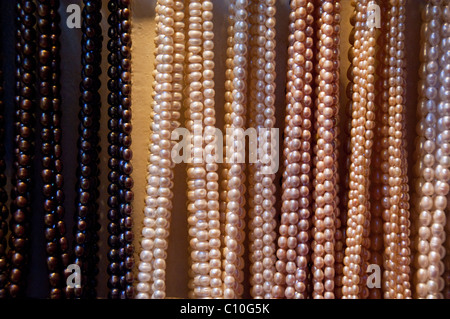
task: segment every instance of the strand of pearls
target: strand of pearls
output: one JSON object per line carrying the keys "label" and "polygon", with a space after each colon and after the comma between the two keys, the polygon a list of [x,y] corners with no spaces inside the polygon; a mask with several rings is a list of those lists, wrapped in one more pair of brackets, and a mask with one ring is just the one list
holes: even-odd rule
{"label": "strand of pearls", "polygon": [[290,3],[291,7],[290,20],[290,33],[289,37],[286,106],[284,150],[284,161],[281,223],[279,229],[279,233],[276,269],[275,284],[273,296],[277,298],[287,298],[306,299],[308,295],[309,258],[310,244],[311,212],[310,208],[311,196],[311,156],[312,126],[312,103],[313,39],[313,19],[314,4],[309,1],[295,0]]}
{"label": "strand of pearls", "polygon": [[169,231],[172,205],[173,170],[174,164],[171,157],[171,151],[174,144],[171,140],[171,134],[173,129],[179,126],[178,120],[182,97],[181,85],[184,56],[184,35],[182,31],[184,27],[183,1],[163,0],[157,2],[156,11],[157,34],[155,40],[156,47],[155,54],[155,60],[153,105],[150,146],[149,171],[144,223],[142,232],[143,238],[141,242],[142,250],[140,254],[139,272],[136,299],[165,299],[165,275]]}
{"label": "strand of pearls", "polygon": [[[450,0],[444,0],[442,7],[443,24],[441,27],[441,52],[444,52],[440,61],[441,69],[440,80],[444,91],[441,94],[442,104],[448,111],[449,107],[449,97],[450,65],[449,51],[450,51]],[[444,251],[441,253],[445,253],[444,264],[444,271],[443,275],[444,283],[443,298],[450,299],[450,236],[446,236],[444,243]],[[446,222],[444,222],[446,234],[448,234],[450,230],[450,221],[448,217]],[[447,113],[443,119],[446,125],[447,133],[448,135],[448,122],[449,118]],[[447,203],[450,199],[450,194],[448,189],[442,192],[446,193]],[[448,155],[448,150],[442,146],[445,151],[445,154]],[[449,209],[447,205],[445,212],[448,214]],[[446,137],[446,143],[449,143],[448,137]],[[446,184],[441,183],[442,186],[446,187]],[[448,183],[448,178],[445,182]]]}
{"label": "strand of pearls", "polygon": [[433,203],[436,196],[434,187],[436,164],[435,158],[436,142],[436,132],[437,120],[436,116],[437,106],[438,67],[439,49],[439,30],[441,22],[440,13],[440,1],[429,1],[422,14],[423,21],[421,33],[422,39],[421,60],[422,64],[420,71],[419,94],[420,98],[417,111],[420,120],[416,129],[418,137],[416,141],[417,149],[416,157],[417,161],[415,169],[417,175],[416,186],[417,199],[415,204],[416,210],[415,219],[416,223],[415,246],[416,251],[415,256],[415,297],[421,299],[427,297],[430,292],[428,282],[430,282],[430,288],[435,287],[435,283],[430,277],[428,270],[430,266],[429,256],[430,252],[431,230]]}
{"label": "strand of pearls", "polygon": [[[215,128],[214,91],[214,55],[212,13],[213,5],[211,1],[191,1],[189,5],[188,59],[187,80],[188,86],[186,94],[189,97],[186,102],[189,108],[187,127],[193,135],[193,163],[189,164],[188,175],[188,189],[189,233],[191,237],[190,245],[191,249],[191,269],[192,279],[190,285],[190,298],[221,298],[222,294],[220,238],[219,203],[217,166],[215,155],[213,151],[216,143]],[[205,124],[204,135],[198,135],[199,132],[203,132],[203,124]],[[202,156],[205,149],[206,157]]]}
{"label": "strand of pearls", "polygon": [[[378,36],[378,43],[377,60],[378,64],[376,70],[378,77],[376,81],[376,107],[375,112],[377,124],[374,131],[374,143],[373,147],[374,151],[372,156],[370,178],[371,182],[370,187],[370,260],[370,264],[379,266],[380,272],[383,268],[384,236],[382,216],[385,211],[386,205],[387,183],[386,174],[388,166],[385,160],[387,157],[387,146],[386,133],[388,132],[386,111],[388,106],[386,96],[387,91],[386,88],[388,84],[386,79],[387,69],[385,59],[386,55],[384,50],[385,40],[384,36]],[[382,289],[375,287],[369,290],[369,299],[382,299]],[[381,6],[381,20],[385,21],[387,10],[386,6]],[[381,34],[386,34],[386,25],[381,25]]]}
{"label": "strand of pearls", "polygon": [[191,135],[191,161],[188,165],[187,176],[188,191],[187,195],[188,199],[188,218],[190,245],[190,265],[189,298],[195,298],[208,297],[202,293],[204,288],[209,285],[209,280],[208,272],[205,266],[208,261],[208,255],[209,247],[208,243],[207,220],[206,183],[206,173],[204,165],[203,150],[203,108],[202,75],[203,71],[202,46],[203,41],[202,30],[203,21],[202,16],[203,11],[201,2],[198,0],[190,0],[189,3],[187,50],[186,81],[186,119],[187,117],[186,127],[189,131]]}
{"label": "strand of pearls", "polygon": [[437,124],[438,129],[436,158],[437,162],[436,174],[437,180],[434,188],[437,195],[434,203],[435,207],[433,215],[432,236],[430,248],[437,252],[436,260],[430,260],[434,267],[429,267],[429,272],[432,278],[436,282],[433,288],[436,289],[431,291],[435,297],[442,299],[444,296],[442,293],[445,286],[445,282],[443,275],[445,268],[443,261],[446,254],[446,246],[445,248],[446,234],[445,229],[447,224],[446,211],[448,208],[448,200],[450,172],[450,0],[443,0],[441,8],[443,22],[440,29],[440,47],[439,64],[440,68],[439,79],[440,83],[439,90],[440,103],[437,108],[439,117]]}
{"label": "strand of pearls", "polygon": [[203,43],[203,83],[204,109],[205,138],[204,141],[207,154],[206,175],[206,185],[208,205],[208,225],[209,247],[209,271],[210,281],[209,286],[211,291],[209,295],[213,298],[223,298],[223,288],[221,262],[222,262],[221,249],[221,237],[219,203],[219,179],[218,172],[217,155],[214,151],[217,144],[215,108],[214,56],[213,3],[211,0],[202,0],[203,18],[203,37],[205,41]]}
{"label": "strand of pearls", "polygon": [[353,63],[355,55],[355,29],[357,12],[356,8],[357,0],[351,0],[350,4],[353,8],[352,14],[350,18],[350,23],[352,27],[349,37],[349,41],[350,47],[348,53],[348,59],[350,64],[347,70],[347,75],[348,83],[346,89],[346,96],[344,105],[344,112],[341,112],[339,120],[344,123],[343,129],[340,136],[339,143],[340,149],[343,154],[340,159],[344,162],[341,164],[345,173],[340,176],[340,214],[339,218],[340,226],[336,228],[335,263],[335,295],[336,299],[342,299],[343,295],[342,293],[346,236],[347,222],[347,215],[349,199],[349,188],[350,174],[346,173],[350,171],[352,147],[351,143],[352,117],[352,109],[353,103],[352,99],[353,93],[353,86],[354,77],[353,73],[354,67]]}
{"label": "strand of pearls", "polygon": [[409,298],[411,293],[409,287],[409,214],[407,177],[406,173],[407,169],[405,143],[404,107],[405,81],[404,58],[404,24],[405,14],[404,0],[386,2],[387,7],[388,31],[385,35],[385,41],[384,45],[385,55],[383,63],[385,63],[386,80],[383,84],[383,97],[386,103],[384,115],[387,127],[384,146],[387,152],[384,157],[385,163],[384,171],[387,183],[384,194],[386,201],[386,210],[383,216],[385,233],[384,238],[385,249],[384,254],[385,263],[384,278],[384,299],[396,299]]}
{"label": "strand of pearls", "polygon": [[373,130],[375,125],[374,100],[374,63],[375,47],[374,28],[368,28],[366,23],[369,0],[363,0],[355,3],[356,15],[353,68],[352,120],[351,141],[352,150],[351,157],[349,188],[349,197],[347,219],[347,234],[344,264],[344,273],[342,293],[344,299],[367,298],[368,292],[364,278],[366,272],[368,251],[368,225],[370,221],[369,180],[373,139]]}
{"label": "strand of pearls", "polygon": [[336,220],[339,214],[337,197],[338,189],[337,184],[338,180],[337,161],[337,121],[339,105],[339,73],[338,50],[339,42],[340,1],[334,1],[320,0],[318,10],[317,52],[316,77],[316,109],[315,115],[316,121],[315,126],[317,134],[317,142],[314,148],[314,166],[313,173],[314,177],[313,186],[314,211],[312,237],[312,278],[313,290],[312,297],[316,299],[334,299],[334,268],[335,260],[334,255]]}
{"label": "strand of pearls", "polygon": [[[274,128],[275,119],[274,115],[275,111],[274,105],[275,99],[275,26],[276,0],[252,0],[250,6],[250,15],[249,20],[251,25],[250,32],[250,69],[249,73],[250,81],[249,103],[250,107],[249,127],[254,128],[258,137],[258,149],[266,151],[271,150],[271,129]],[[250,240],[249,248],[250,254],[250,274],[251,296],[256,299],[271,299],[275,268],[275,242],[276,234],[274,230],[276,225],[274,204],[276,188],[274,184],[275,174],[270,172],[271,161],[266,161],[267,158],[260,158],[264,154],[258,153],[257,163],[250,164],[249,184],[250,204],[249,216]],[[277,155],[272,153],[267,156]]]}
{"label": "strand of pearls", "polygon": [[411,233],[410,228],[410,203],[408,176],[408,155],[406,150],[407,146],[406,115],[406,66],[405,43],[406,38],[405,34],[406,22],[406,0],[399,0],[398,9],[398,31],[396,39],[397,53],[396,55],[397,59],[396,67],[397,79],[401,79],[399,87],[397,85],[396,103],[397,101],[396,109],[401,111],[401,118],[398,122],[402,124],[402,136],[401,161],[402,159],[401,191],[400,220],[399,218],[400,230],[400,241],[401,245],[399,267],[398,274],[400,277],[399,281],[400,285],[399,289],[403,296],[402,298],[410,299],[412,295],[410,279],[411,269],[410,270],[411,258],[410,237]]}
{"label": "strand of pearls", "polygon": [[[231,30],[232,40],[228,44],[228,54],[232,54],[232,71],[228,68],[227,73],[232,73],[232,82],[226,86],[226,99],[231,102],[226,105],[225,125],[227,146],[227,162],[225,166],[226,182],[226,209],[223,258],[224,280],[224,298],[240,298],[243,293],[243,272],[244,262],[243,258],[244,248],[243,244],[245,236],[244,230],[245,224],[245,173],[244,145],[245,141],[244,135],[247,94],[247,83],[248,27],[247,18],[248,0],[236,0],[230,2],[230,14],[234,15],[230,22],[234,24]],[[231,66],[228,62],[227,67]]]}

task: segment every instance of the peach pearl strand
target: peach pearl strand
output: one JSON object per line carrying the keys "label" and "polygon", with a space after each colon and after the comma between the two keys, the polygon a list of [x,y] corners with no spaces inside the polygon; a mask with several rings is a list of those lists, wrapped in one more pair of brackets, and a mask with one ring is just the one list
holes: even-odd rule
{"label": "peach pearl strand", "polygon": [[[443,105],[448,111],[450,102],[449,98],[450,68],[450,60],[449,56],[450,46],[450,1],[448,0],[443,1],[442,9],[443,23],[441,27],[441,52],[444,52],[440,60],[441,68],[440,80],[445,91],[442,92],[442,99]],[[444,272],[443,276],[444,280],[444,284],[443,297],[446,299],[450,299],[450,236],[447,236],[444,242],[445,251],[444,266]],[[445,228],[447,235],[450,231],[450,220],[448,217],[445,224]],[[450,193],[447,191],[447,201],[450,201]],[[448,112],[444,119],[448,124]],[[449,209],[448,204],[445,211],[448,214]],[[447,123],[445,127],[449,127]],[[448,152],[446,149],[446,153],[448,156]],[[448,144],[448,138],[446,140]]]}
{"label": "peach pearl strand", "polygon": [[174,30],[182,28],[183,13],[182,1],[162,0],[157,2],[156,11],[157,34],[155,40],[155,60],[152,122],[151,127],[152,132],[151,137],[148,181],[144,223],[144,227],[142,231],[143,238],[141,242],[142,250],[140,254],[140,259],[137,290],[136,299],[160,299],[165,298],[165,262],[172,204],[171,200],[173,196],[171,189],[173,185],[173,163],[171,159],[171,131],[176,124],[176,101],[180,99],[180,88],[175,88],[174,73],[179,68],[173,67],[184,60],[173,52],[180,49],[176,44],[184,40],[184,34]]}
{"label": "peach pearl strand", "polygon": [[314,211],[313,222],[312,260],[313,264],[312,269],[313,299],[334,299],[334,268],[335,260],[334,256],[335,234],[336,227],[335,222],[338,215],[337,184],[337,152],[336,148],[337,128],[339,79],[339,56],[338,52],[339,38],[339,27],[336,23],[339,21],[340,1],[334,1],[320,0],[318,11],[319,15],[318,26],[319,30],[317,34],[317,48],[318,52],[316,69],[317,75],[316,82],[317,86],[316,93],[316,122],[317,142],[314,148],[315,157],[314,162],[315,166],[313,172],[314,176],[313,207]]}
{"label": "peach pearl strand", "polygon": [[[374,132],[374,151],[372,157],[371,167],[370,204],[370,256],[369,263],[373,265],[377,265],[382,272],[383,266],[384,240],[383,221],[383,214],[386,207],[388,191],[387,184],[387,173],[389,166],[387,162],[387,143],[388,123],[387,116],[388,104],[387,99],[388,93],[387,89],[389,85],[386,77],[388,69],[387,64],[386,54],[383,49],[386,42],[385,37],[379,35],[377,58],[378,62],[377,71],[378,78],[376,82],[376,99],[377,103],[376,112],[376,126]],[[369,299],[382,299],[382,289],[375,287],[369,290]],[[381,6],[381,20],[384,21],[387,15],[387,10],[386,6]],[[380,34],[386,34],[388,33],[386,24],[381,26]]]}
{"label": "peach pearl strand", "polygon": [[439,49],[440,15],[440,1],[429,1],[423,12],[423,23],[421,32],[422,38],[422,48],[421,57],[422,63],[420,73],[419,92],[420,98],[418,108],[418,116],[420,120],[417,127],[417,141],[418,149],[416,171],[418,178],[416,182],[417,201],[415,245],[416,252],[415,257],[415,297],[421,299],[435,296],[431,290],[436,287],[437,282],[430,277],[429,269],[437,266],[430,261],[429,255],[437,253],[431,248],[433,204],[436,198],[435,184],[436,178],[434,173],[436,169],[436,132],[437,120],[436,116],[438,100],[438,61],[440,53]]}
{"label": "peach pearl strand", "polygon": [[[271,147],[271,130],[275,123],[275,64],[275,6],[276,0],[252,0],[250,6],[250,15],[249,20],[251,25],[250,32],[250,83],[249,102],[250,108],[249,127],[254,128],[258,135],[259,147],[267,152]],[[272,299],[272,291],[275,269],[276,254],[275,256],[276,222],[274,218],[276,212],[274,207],[276,190],[274,182],[275,174],[268,172],[271,167],[271,161],[266,161],[267,158],[257,158],[257,162],[249,165],[250,172],[249,179],[250,208],[249,213],[250,218],[249,227],[250,274],[251,296],[256,299]],[[267,156],[277,156],[271,153]]]}
{"label": "peach pearl strand", "polygon": [[[342,131],[339,140],[343,142],[339,144],[343,153],[341,157],[343,172],[349,172],[351,161],[351,135],[352,123],[351,119],[352,115],[352,111],[353,77],[353,62],[355,55],[354,38],[356,19],[356,10],[354,9],[350,18],[350,23],[352,27],[349,37],[350,48],[348,54],[348,59],[350,63],[347,73],[348,84],[346,88],[346,97],[344,107],[345,114],[342,114],[340,120],[344,122]],[[350,177],[348,173],[345,173],[340,180],[340,214],[339,219],[341,227],[336,229],[335,262],[335,291],[336,299],[342,299],[343,274],[345,251],[345,241],[346,237],[349,185],[349,181]],[[351,6],[356,7],[357,0],[351,0]],[[340,234],[340,238],[336,237]]]}
{"label": "peach pearl strand", "polygon": [[374,34],[374,29],[369,29],[366,24],[368,0],[363,0],[356,3],[356,15],[353,69],[352,120],[351,141],[352,149],[350,171],[347,229],[347,236],[344,262],[343,299],[367,298],[368,290],[365,286],[364,277],[367,259],[364,255],[367,255],[368,243],[367,225],[370,221],[369,206],[369,187],[370,161],[373,141],[374,117],[374,96],[373,92],[375,43]]}
{"label": "peach pearl strand", "polygon": [[385,246],[384,257],[385,261],[384,280],[384,299],[397,299],[410,298],[411,294],[409,286],[409,262],[410,258],[409,243],[409,200],[407,180],[407,169],[405,143],[405,104],[405,97],[404,42],[405,0],[393,0],[388,2],[388,31],[385,44],[388,82],[387,93],[388,111],[386,115],[389,123],[387,137],[387,172],[388,184],[386,197],[387,201],[387,210],[383,216],[385,233],[384,238]]}
{"label": "peach pearl strand", "polygon": [[226,104],[225,112],[227,149],[226,178],[226,201],[224,244],[223,257],[223,267],[224,299],[240,298],[243,294],[243,286],[244,248],[243,244],[245,236],[244,230],[245,224],[245,168],[244,146],[245,140],[244,136],[247,94],[248,26],[247,20],[248,16],[248,0],[233,0],[230,4],[230,12],[234,17],[229,21],[233,23],[232,34],[232,40],[228,43],[232,61],[232,72],[227,70],[228,77],[232,73],[232,83],[228,82],[226,96],[231,103]]}
{"label": "peach pearl strand", "polygon": [[284,161],[281,223],[279,227],[279,233],[275,282],[273,295],[275,298],[304,299],[308,297],[309,256],[310,246],[311,212],[310,208],[311,196],[311,152],[312,126],[311,117],[313,69],[313,15],[314,7],[312,2],[305,0],[293,0],[290,4],[291,8],[290,17],[290,33],[289,37],[286,106],[284,150],[283,155]]}

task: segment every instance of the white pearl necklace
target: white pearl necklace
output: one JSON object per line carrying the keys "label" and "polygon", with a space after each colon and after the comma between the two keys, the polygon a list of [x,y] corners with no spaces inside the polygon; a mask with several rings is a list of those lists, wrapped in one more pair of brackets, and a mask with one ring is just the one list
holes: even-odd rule
{"label": "white pearl necklace", "polygon": [[[189,164],[188,173],[188,218],[191,254],[191,276],[189,298],[222,298],[222,292],[220,238],[219,203],[217,163],[211,156],[215,155],[207,152],[206,159],[203,155],[203,150],[209,150],[208,145],[215,142],[214,77],[213,46],[212,2],[208,0],[191,0],[189,4],[189,15],[188,46],[186,81],[187,85],[186,100],[188,121],[186,125],[193,137],[192,142],[193,146],[192,150],[193,162]],[[195,134],[202,132],[200,136]]]}
{"label": "white pearl necklace", "polygon": [[[271,138],[270,131],[260,131],[260,129],[273,129],[275,122],[275,64],[275,15],[276,11],[275,6],[276,0],[252,0],[250,7],[250,32],[251,36],[250,43],[251,50],[250,55],[250,82],[249,103],[250,109],[249,126],[257,131],[260,147],[265,150],[270,149]],[[275,244],[276,234],[274,230],[276,225],[275,216],[276,212],[274,207],[276,189],[274,184],[275,174],[270,174],[263,172],[270,167],[270,163],[262,163],[258,157],[258,163],[250,165],[249,183],[250,207],[249,214],[250,218],[249,227],[250,274],[251,296],[256,299],[271,299],[274,278],[276,257],[275,252]]]}
{"label": "white pearl necklace", "polygon": [[148,172],[149,172],[144,223],[144,227],[142,231],[143,238],[141,242],[142,250],[140,254],[140,258],[137,291],[136,299],[160,299],[165,298],[165,274],[170,221],[172,205],[173,169],[174,164],[171,158],[171,150],[174,143],[171,139],[172,130],[178,127],[179,111],[181,107],[182,95],[182,74],[184,58],[184,26],[183,1],[159,0],[156,7],[157,34],[155,40],[156,47],[155,54],[155,67],[153,89],[153,111],[152,115],[150,153]]}
{"label": "white pearl necklace", "polygon": [[417,156],[420,164],[416,165],[416,173],[418,177],[416,184],[416,191],[419,196],[416,205],[416,238],[415,247],[416,251],[415,260],[416,271],[415,276],[415,294],[417,298],[442,299],[445,282],[442,277],[445,268],[442,260],[445,254],[445,233],[447,197],[449,191],[450,143],[449,119],[450,112],[449,99],[450,95],[449,78],[450,72],[449,57],[444,54],[449,51],[449,32],[448,27],[449,17],[443,13],[449,11],[449,1],[437,1],[429,2],[423,12],[422,40],[423,44],[421,58],[422,62],[419,87],[420,100],[418,107],[418,116],[420,120],[418,127],[418,152]]}

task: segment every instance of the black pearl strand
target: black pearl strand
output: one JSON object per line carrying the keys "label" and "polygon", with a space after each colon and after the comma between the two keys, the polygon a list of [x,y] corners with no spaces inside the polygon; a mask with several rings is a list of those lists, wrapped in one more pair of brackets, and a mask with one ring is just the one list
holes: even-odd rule
{"label": "black pearl strand", "polygon": [[134,256],[133,236],[132,227],[133,223],[132,216],[132,203],[134,196],[132,189],[134,183],[131,175],[133,168],[131,163],[132,157],[132,152],[130,148],[132,143],[131,136],[132,127],[131,120],[131,24],[130,0],[120,0],[119,5],[119,54],[120,58],[119,73],[119,124],[119,141],[120,145],[119,154],[120,161],[119,166],[120,175],[119,180],[120,192],[119,190],[120,206],[120,223],[121,233],[120,238],[121,248],[119,253],[121,260],[120,268],[121,272],[121,276],[120,280],[121,286],[121,299],[132,299],[134,296],[133,278]]}
{"label": "black pearl strand", "polygon": [[102,18],[101,13],[102,0],[84,0],[84,6],[82,14],[83,23],[82,28],[82,81],[80,85],[81,95],[80,100],[78,153],[77,186],[78,193],[74,231],[74,263],[78,265],[82,271],[81,286],[73,288],[67,287],[66,292],[69,298],[95,298],[97,282],[96,277],[98,273],[98,234],[99,226],[97,213],[98,209],[97,200],[99,196],[99,171],[98,167],[99,159],[99,126],[101,102],[99,91],[101,84],[99,78],[101,70],[102,31],[100,23]]}
{"label": "black pearl strand", "polygon": [[109,261],[108,272],[110,277],[108,283],[110,299],[132,299],[134,294],[132,269],[134,265],[133,252],[134,254],[131,211],[131,203],[133,196],[131,189],[133,185],[133,180],[130,175],[132,171],[131,161],[132,157],[131,147],[131,102],[130,98],[131,90],[131,61],[130,14],[129,1],[119,0],[111,0],[108,4],[110,12],[109,21],[110,26],[108,48],[110,52],[108,58],[110,65],[108,72],[110,79],[108,83],[109,92],[108,101],[110,105],[109,112],[109,131],[108,139],[110,144],[108,151],[110,157],[109,162],[110,173],[108,177],[110,184],[108,190],[110,196],[108,202],[110,208],[108,215],[110,222],[108,228],[110,235],[109,240],[110,250],[108,255]]}
{"label": "black pearl strand", "polygon": [[108,187],[108,204],[109,208],[108,215],[109,222],[108,229],[109,235],[108,242],[110,249],[108,255],[109,264],[107,271],[109,275],[108,285],[109,291],[108,298],[113,299],[120,299],[120,284],[120,224],[119,175],[120,175],[119,168],[119,131],[118,127],[119,117],[119,63],[120,65],[118,50],[119,46],[118,29],[118,0],[111,0],[108,4],[110,14],[108,18],[109,27],[108,32],[109,39],[108,44],[109,53],[108,58],[109,67],[108,72],[109,79],[108,84],[109,93],[108,98],[109,109],[108,110],[109,119],[108,124],[109,130],[108,139],[109,145],[108,149],[109,159],[108,165],[110,170],[108,177],[110,183]]}
{"label": "black pearl strand", "polygon": [[61,111],[59,56],[60,46],[59,42],[60,30],[59,26],[60,18],[58,12],[59,0],[39,0],[37,8],[38,18],[37,24],[38,28],[38,80],[39,106],[41,110],[40,121],[42,127],[41,132],[42,171],[41,175],[43,186],[44,204],[43,202],[47,261],[47,266],[49,274],[50,294],[50,299],[60,299],[64,295],[62,290],[64,276],[62,270],[68,265],[67,242],[65,224],[63,220],[64,212],[63,203],[64,199],[61,155],[61,127],[60,123]]}
{"label": "black pearl strand", "polygon": [[30,217],[32,210],[31,204],[32,190],[32,165],[34,154],[34,126],[35,120],[34,113],[36,106],[36,91],[35,87],[36,79],[35,71],[36,65],[35,57],[36,49],[36,33],[35,28],[36,20],[35,16],[36,6],[33,1],[25,0],[18,0],[16,4],[17,14],[17,26],[16,61],[17,65],[16,84],[16,109],[14,162],[13,166],[14,172],[11,195],[11,211],[12,217],[10,221],[11,236],[9,240],[10,248],[9,252],[11,267],[9,274],[9,296],[15,298],[23,296],[26,272],[26,266],[28,261]]}
{"label": "black pearl strand", "polygon": [[[6,237],[8,232],[8,227],[7,220],[10,213],[6,204],[8,197],[5,187],[7,180],[5,174],[5,170],[6,166],[5,161],[5,147],[4,143],[5,131],[4,127],[5,125],[5,111],[3,101],[3,79],[2,64],[3,60],[1,54],[0,55],[0,299],[6,298],[7,294],[7,290],[6,289],[8,281],[8,276],[7,272],[8,268],[7,255],[6,257],[7,243]],[[1,44],[0,46],[0,51],[1,53]]]}

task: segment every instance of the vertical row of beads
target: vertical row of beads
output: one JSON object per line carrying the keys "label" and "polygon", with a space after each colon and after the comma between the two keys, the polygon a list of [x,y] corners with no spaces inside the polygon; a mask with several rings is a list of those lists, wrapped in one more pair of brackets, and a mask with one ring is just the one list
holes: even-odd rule
{"label": "vertical row of beads", "polygon": [[82,51],[82,80],[80,86],[81,92],[79,118],[80,122],[79,127],[78,152],[77,183],[78,195],[76,203],[76,211],[74,231],[75,235],[74,242],[74,263],[80,267],[82,272],[82,283],[80,288],[67,288],[68,297],[83,298],[95,298],[96,276],[98,272],[97,266],[98,258],[97,254],[98,250],[98,236],[97,232],[99,227],[97,220],[98,205],[97,201],[99,194],[99,171],[98,167],[99,157],[99,126],[101,101],[99,90],[101,84],[99,78],[101,72],[102,30],[100,24],[102,18],[101,13],[101,0],[84,0],[84,6],[82,14],[83,22]]}

